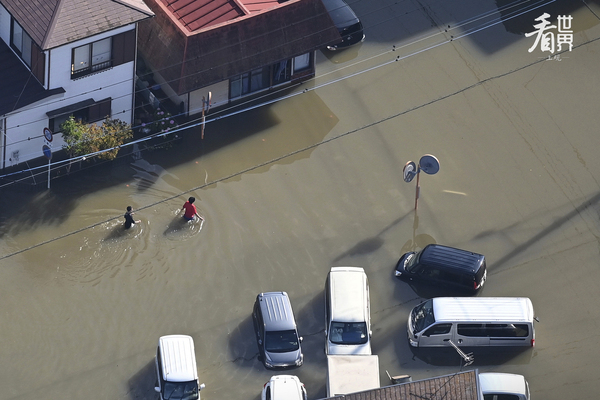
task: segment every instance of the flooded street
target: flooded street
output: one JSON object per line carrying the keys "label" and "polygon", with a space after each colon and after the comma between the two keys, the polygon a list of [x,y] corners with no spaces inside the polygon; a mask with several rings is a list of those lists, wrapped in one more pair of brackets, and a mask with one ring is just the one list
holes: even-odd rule
{"label": "flooded street", "polygon": [[[600,84],[600,4],[555,1],[503,24],[494,20],[507,11],[503,1],[395,2],[388,0],[361,0],[351,4],[365,25],[366,42],[336,54],[317,52],[317,78],[289,93],[302,93],[274,104],[207,123],[204,140],[198,127],[189,129],[167,149],[140,151],[108,166],[92,167],[53,181],[50,191],[29,191],[13,185],[0,189],[0,289],[2,304],[0,346],[0,399],[156,399],[154,357],[159,336],[179,333],[193,336],[203,399],[259,400],[262,385],[277,372],[267,371],[259,360],[251,315],[253,302],[259,292],[286,291],[290,296],[303,342],[305,365],[293,371],[306,386],[309,400],[325,398],[324,311],[323,288],[331,265],[364,266],[370,282],[373,352],[379,356],[381,385],[389,384],[388,375],[409,374],[416,380],[460,371],[460,358],[450,355],[428,358],[413,354],[405,338],[408,312],[423,299],[418,292],[392,275],[400,254],[435,242],[483,253],[488,261],[488,279],[482,295],[531,297],[538,319],[535,349],[517,354],[475,354],[475,364],[467,368],[523,374],[529,382],[533,399],[592,399],[598,391],[596,364],[600,356],[600,335],[596,332],[600,319],[600,145],[598,99]],[[528,53],[534,39],[524,37],[543,12],[573,16],[573,49],[550,61],[539,49]],[[436,175],[420,174],[421,193],[415,214],[415,182],[404,183],[401,170],[409,160],[417,162],[425,153],[437,156],[441,167]],[[205,223],[183,224],[179,212],[187,197],[194,196]],[[142,222],[129,231],[121,230],[122,215],[130,204]]]}

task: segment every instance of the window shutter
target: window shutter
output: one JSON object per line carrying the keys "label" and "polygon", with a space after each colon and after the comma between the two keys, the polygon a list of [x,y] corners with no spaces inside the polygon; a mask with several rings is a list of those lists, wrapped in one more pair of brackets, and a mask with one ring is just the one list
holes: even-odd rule
{"label": "window shutter", "polygon": [[111,113],[111,98],[103,100],[95,104],[90,106],[88,110],[88,122],[95,122],[103,120],[107,117],[110,117]]}
{"label": "window shutter", "polygon": [[41,49],[34,43],[33,44],[31,50],[32,68],[31,66],[32,72],[39,82],[43,85],[45,84],[45,55]]}
{"label": "window shutter", "polygon": [[112,41],[113,65],[114,66],[120,65],[129,62],[134,61],[136,48],[136,30],[131,30],[114,36]]}

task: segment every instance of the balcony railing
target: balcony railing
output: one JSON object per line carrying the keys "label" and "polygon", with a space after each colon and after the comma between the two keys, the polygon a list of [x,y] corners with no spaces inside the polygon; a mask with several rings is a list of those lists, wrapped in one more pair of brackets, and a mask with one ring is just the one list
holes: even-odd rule
{"label": "balcony railing", "polygon": [[111,68],[113,65],[113,60],[109,60],[104,62],[92,65],[91,67],[84,68],[76,70],[72,70],[71,79],[75,79],[98,72],[104,70]]}

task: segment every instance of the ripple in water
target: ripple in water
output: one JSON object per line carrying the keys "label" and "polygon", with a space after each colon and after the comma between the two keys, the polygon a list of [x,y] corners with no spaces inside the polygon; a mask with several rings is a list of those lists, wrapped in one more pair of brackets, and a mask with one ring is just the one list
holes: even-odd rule
{"label": "ripple in water", "polygon": [[180,209],[171,212],[173,218],[163,233],[166,238],[170,240],[180,241],[189,239],[199,233],[203,229],[204,220],[200,220],[196,218],[192,221],[186,221],[180,214]]}

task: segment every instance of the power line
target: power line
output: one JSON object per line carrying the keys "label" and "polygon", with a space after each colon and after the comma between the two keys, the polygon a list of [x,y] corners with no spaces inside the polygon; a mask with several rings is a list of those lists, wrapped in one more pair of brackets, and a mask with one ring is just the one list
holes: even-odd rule
{"label": "power line", "polygon": [[[520,71],[545,61],[545,59],[540,59],[533,62],[495,76],[474,83],[463,88],[430,101],[400,112],[396,113],[354,129],[345,132],[338,135],[322,141],[288,153],[255,165],[229,175],[201,185],[192,188],[169,197],[138,208],[138,210],[143,210],[172,200],[181,196],[227,180],[277,162],[305,151],[307,151],[353,134],[367,129],[401,116],[447,99],[485,84]],[[58,236],[17,251],[1,256],[0,260],[6,259],[33,249],[98,226],[121,217],[119,215]],[[600,40],[599,36],[573,48],[576,48]]]}
{"label": "power line", "polygon": [[[518,0],[496,9],[490,10],[460,22],[449,29],[443,30],[446,32],[456,29],[485,18],[497,13],[529,2],[529,0]],[[65,101],[73,98],[78,97],[111,87],[129,82],[129,80],[123,80],[105,86],[71,96],[59,99],[54,102],[47,103],[33,107],[46,107],[49,105]],[[184,61],[172,64],[153,71],[159,73],[167,69],[179,66],[186,62],[194,61],[203,57],[208,57],[211,53],[200,56]],[[227,64],[224,63],[217,67],[213,66],[169,81],[164,82],[168,84],[180,79],[184,79],[198,75],[212,68],[218,68]],[[431,38],[445,33],[441,31],[437,33],[417,40],[398,47],[397,49],[409,46],[417,43],[423,40]],[[13,129],[20,128],[26,125],[44,121],[47,119],[39,119],[15,126],[7,128],[7,132]],[[353,65],[373,59],[388,53],[387,51],[358,62]],[[270,32],[250,38],[245,39],[244,42],[250,41],[269,34]],[[28,138],[23,140],[7,144],[7,146],[14,145],[32,139]],[[115,99],[132,96],[131,92],[124,95],[113,98]],[[146,89],[133,91],[133,96]],[[122,110],[124,112],[132,111],[139,107]],[[420,9],[416,8],[405,13],[405,15]],[[535,7],[522,12],[519,15],[532,10],[539,7]],[[377,26],[389,20],[384,20],[372,26]],[[304,22],[317,16],[312,16],[301,21]],[[379,11],[386,7],[379,8],[381,9],[371,11],[369,14]],[[547,0],[538,0],[535,4],[542,3]],[[549,0],[544,5],[554,2],[556,0]],[[325,30],[310,34],[317,35]],[[270,50],[273,48],[263,50],[263,53]],[[185,113],[174,115],[175,118]],[[316,76],[310,80],[321,78]],[[34,136],[34,138],[43,136],[43,135]],[[194,109],[190,111],[197,111],[200,109]],[[289,45],[286,43],[279,46]],[[524,9],[516,10],[519,12]],[[508,20],[508,17],[503,20]],[[484,27],[478,30],[486,28]],[[305,82],[311,82],[309,80]],[[228,46],[233,47],[234,45]],[[216,49],[213,53],[217,51]]]}
{"label": "power line", "polygon": [[[402,57],[398,56],[394,61],[398,61],[442,45],[449,42],[481,31],[490,27],[514,18],[551,3],[556,0],[545,1],[541,0],[533,4],[535,7],[524,9],[518,9],[510,13],[508,18],[495,18],[487,25],[482,25],[472,28],[456,38],[452,37],[420,50],[409,54]],[[498,12],[523,4],[523,2],[516,1],[500,9],[489,11],[467,19],[450,29],[450,31],[466,25],[472,22],[480,20]],[[384,55],[397,50],[394,45],[392,49],[350,65],[322,75],[318,77],[314,77],[310,80],[302,83],[302,84],[319,79],[327,75],[359,64]],[[392,62],[388,61],[375,67],[369,68],[328,83],[329,84],[384,66]],[[401,46],[400,48],[406,47],[424,40],[443,34],[443,31],[414,41]],[[216,114],[222,113],[231,109],[238,108],[241,104],[237,104],[220,111]],[[191,124],[186,127],[193,127],[200,125],[201,123]],[[79,156],[82,157],[90,157],[101,153],[102,152],[89,155]],[[208,123],[220,118],[213,118],[206,121]],[[305,92],[310,89],[305,89],[304,91],[294,94],[294,96]],[[270,92],[265,96],[272,96],[275,92]],[[290,96],[283,96],[280,100],[292,97]],[[326,85],[321,85],[309,90],[313,90]],[[120,146],[121,147],[135,143],[131,142]],[[225,116],[229,116],[237,114],[237,113],[225,114]],[[13,174],[1,175],[0,178],[8,176]],[[287,90],[290,86],[280,89],[281,90]],[[270,104],[276,101],[272,101],[261,105]],[[154,138],[154,136],[149,136],[147,140]],[[182,126],[179,131],[186,128]],[[182,125],[190,124],[189,121]],[[250,108],[245,111],[253,109],[254,108]],[[138,127],[132,127],[133,130]],[[113,148],[104,151],[113,150]],[[199,117],[196,121],[201,120]],[[444,32],[448,32],[447,28]],[[172,133],[177,131],[170,131]],[[34,154],[32,153],[27,156]]]}
{"label": "power line", "polygon": [[[499,19],[495,22],[477,29],[474,29],[456,38],[447,39],[404,56],[398,56],[393,60],[382,63],[370,68],[365,69],[339,78],[311,88],[284,96],[234,112],[218,117],[211,117],[203,123],[208,123],[267,105],[311,91],[370,71],[413,56],[440,46],[450,42],[470,35],[505,21],[507,19]],[[93,153],[79,156],[53,164],[59,169],[63,164],[70,163],[86,159],[106,152],[136,144],[159,137],[174,133],[179,132],[185,129],[201,125],[203,122],[199,118],[200,122],[185,126],[182,126],[165,133],[159,133],[118,146]],[[48,166],[41,166],[4,175],[0,175],[1,178],[25,172],[29,172],[35,170],[48,168]],[[509,19],[519,16],[532,10],[530,9],[511,16]],[[0,188],[11,184],[13,182],[0,186]],[[537,6],[540,7],[556,0]],[[385,54],[395,50],[385,52]],[[29,179],[27,177],[20,180]]]}

